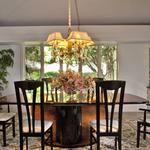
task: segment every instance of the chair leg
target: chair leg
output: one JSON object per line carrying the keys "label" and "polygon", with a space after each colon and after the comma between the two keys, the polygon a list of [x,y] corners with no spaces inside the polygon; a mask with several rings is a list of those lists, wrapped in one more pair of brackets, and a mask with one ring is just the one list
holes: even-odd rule
{"label": "chair leg", "polygon": [[118,138],[118,150],[121,150],[122,148],[121,144],[122,146],[121,134]]}
{"label": "chair leg", "polygon": [[118,139],[119,138],[115,137],[115,150],[117,150],[117,143]]}
{"label": "chair leg", "polygon": [[144,128],[143,139],[146,140],[146,125],[144,125]]}
{"label": "chair leg", "polygon": [[42,134],[41,137],[41,150],[44,150],[44,134]]}
{"label": "chair leg", "polygon": [[137,122],[137,143],[136,147],[139,148],[140,138],[140,124],[141,123]]}
{"label": "chair leg", "polygon": [[15,117],[13,117],[12,120],[12,127],[13,133],[13,137],[15,137]]}
{"label": "chair leg", "polygon": [[90,150],[92,150],[92,128],[90,126]]}
{"label": "chair leg", "polygon": [[100,150],[100,136],[97,136],[97,150]]}
{"label": "chair leg", "polygon": [[26,137],[26,150],[28,150],[28,137]]}
{"label": "chair leg", "polygon": [[51,146],[51,150],[53,150],[53,130],[51,126],[50,131],[50,138],[51,144],[50,142]]}
{"label": "chair leg", "polygon": [[6,146],[6,131],[5,122],[2,127],[3,133],[3,146]]}
{"label": "chair leg", "polygon": [[20,150],[23,150],[23,138],[21,134],[20,137]]}

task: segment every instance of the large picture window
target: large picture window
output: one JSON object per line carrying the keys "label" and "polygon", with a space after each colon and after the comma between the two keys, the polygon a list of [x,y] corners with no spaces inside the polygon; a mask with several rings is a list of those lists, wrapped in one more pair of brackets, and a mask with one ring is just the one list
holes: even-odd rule
{"label": "large picture window", "polygon": [[[74,70],[74,71],[82,73],[84,75],[89,75],[93,77],[100,77],[105,79],[106,80],[112,79],[117,79],[118,66],[117,59],[117,45],[115,44],[110,44],[109,43],[105,44],[93,45],[84,49],[84,52],[81,60],[80,57],[76,57],[79,55],[65,55],[65,52],[61,49],[53,49],[53,47],[49,46],[42,45],[42,46],[35,45],[29,46],[25,46],[25,79],[39,79],[43,77],[55,76],[61,71],[65,71],[68,69]],[[42,65],[43,67],[45,69],[42,69]]]}

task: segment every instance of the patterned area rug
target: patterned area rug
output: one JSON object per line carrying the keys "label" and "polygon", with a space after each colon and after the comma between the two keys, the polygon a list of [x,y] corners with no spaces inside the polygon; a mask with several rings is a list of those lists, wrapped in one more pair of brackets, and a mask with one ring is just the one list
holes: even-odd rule
{"label": "patterned area rug", "polygon": [[[150,136],[148,137],[146,141],[142,140],[142,138],[141,137],[140,148],[137,149],[136,146],[136,121],[132,120],[125,120],[123,123],[123,131],[122,148],[124,150],[150,150]],[[19,150],[19,140],[18,129],[18,125],[16,128],[16,137],[14,138],[12,137],[12,133],[11,129],[8,129],[7,132],[7,141],[8,145],[6,147],[2,147],[2,135],[0,132],[0,150]],[[114,139],[110,138],[101,138],[101,149],[104,150],[110,150],[114,149]],[[36,138],[30,138],[29,141],[29,150],[40,150],[40,139]],[[75,148],[71,149],[73,150],[89,150],[89,146],[85,146],[87,147]],[[65,148],[61,148],[55,147],[54,150],[68,150]],[[48,146],[46,146],[45,150],[50,150],[50,147]],[[96,150],[95,145],[93,145],[93,149]]]}

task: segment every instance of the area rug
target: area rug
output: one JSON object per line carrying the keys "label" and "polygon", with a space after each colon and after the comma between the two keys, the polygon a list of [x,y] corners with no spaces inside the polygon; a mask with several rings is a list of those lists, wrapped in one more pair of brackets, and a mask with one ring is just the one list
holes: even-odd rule
{"label": "area rug", "polygon": [[[122,149],[125,150],[150,150],[150,136],[148,137],[146,141],[141,139],[143,138],[141,136],[140,148],[136,148],[136,121],[134,120],[126,120],[124,121],[123,122],[123,130],[122,145]],[[19,150],[19,137],[18,130],[18,126],[17,124],[16,131],[16,137],[14,138],[12,137],[12,133],[11,129],[8,129],[7,132],[7,141],[8,145],[6,147],[2,147],[2,135],[0,132],[0,150]],[[110,138],[101,138],[100,142],[101,144],[100,146],[101,150],[110,150],[114,149],[114,139]],[[30,138],[29,141],[29,150],[40,150],[40,139],[36,138]],[[73,148],[71,149],[73,150],[89,150],[89,146],[85,146],[87,147]],[[54,147],[54,150],[67,150],[69,149],[65,148]],[[50,147],[48,146],[46,146],[45,150],[50,150]],[[95,145],[93,145],[93,150],[96,150]]]}

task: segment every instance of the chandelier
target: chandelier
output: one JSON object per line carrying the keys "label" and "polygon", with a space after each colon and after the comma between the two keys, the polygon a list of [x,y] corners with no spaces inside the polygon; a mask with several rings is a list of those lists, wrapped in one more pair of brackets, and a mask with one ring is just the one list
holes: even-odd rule
{"label": "chandelier", "polygon": [[79,28],[79,16],[77,4],[77,1],[75,0],[77,17],[78,19],[78,30],[76,31],[72,31],[71,26],[71,0],[68,0],[68,36],[67,38],[63,38],[62,34],[60,32],[56,32],[49,34],[47,41],[48,44],[52,45],[55,49],[58,48],[72,49],[73,48],[83,49],[84,47],[94,44],[94,43],[91,38],[88,34],[87,32],[81,32]]}

